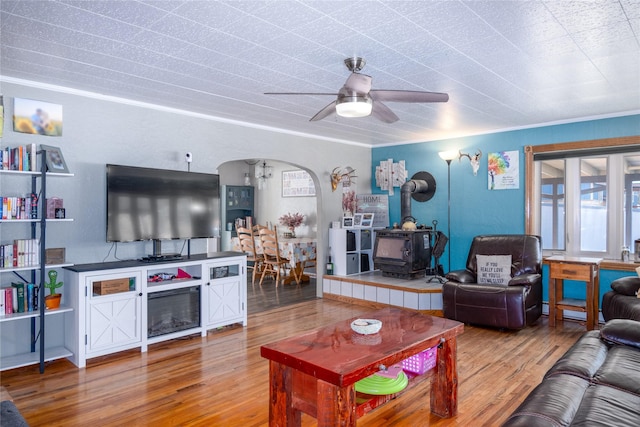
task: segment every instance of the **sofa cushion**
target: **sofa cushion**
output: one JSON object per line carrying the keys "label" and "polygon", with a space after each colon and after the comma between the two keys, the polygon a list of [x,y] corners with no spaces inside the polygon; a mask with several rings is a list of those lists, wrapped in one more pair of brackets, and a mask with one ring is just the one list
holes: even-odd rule
{"label": "sofa cushion", "polygon": [[584,396],[583,401],[570,424],[573,426],[605,426],[628,427],[637,427],[640,419],[640,396],[635,395],[622,390],[600,385],[596,385],[588,388]]}
{"label": "sofa cushion", "polygon": [[511,278],[511,267],[512,259],[511,255],[481,255],[476,255],[477,269],[477,284],[487,284],[507,286]]}
{"label": "sofa cushion", "polygon": [[600,335],[602,339],[610,343],[619,344],[640,348],[640,322],[628,319],[614,319],[607,322],[600,331]]}
{"label": "sofa cushion", "polygon": [[607,357],[608,351],[608,346],[600,338],[599,331],[589,331],[581,336],[579,340],[546,372],[545,378],[560,374],[567,374],[589,380],[593,377],[604,362]]}
{"label": "sofa cushion", "polygon": [[[610,386],[618,389],[622,389],[635,394],[640,397],[640,351],[632,347],[621,345],[615,345],[610,350],[605,361],[599,369],[594,377],[593,382],[599,384]],[[640,405],[638,409],[640,412]]]}
{"label": "sofa cushion", "polygon": [[632,276],[628,276],[630,277],[625,277],[614,280],[611,284],[611,288],[616,292],[623,295],[630,296],[636,296],[640,287],[640,278]]}
{"label": "sofa cushion", "polygon": [[574,418],[582,402],[584,395],[589,387],[589,381],[569,375],[558,375],[547,379],[541,383],[527,396],[523,402],[506,421],[503,426],[543,427],[554,426],[569,426]]}
{"label": "sofa cushion", "polygon": [[604,294],[602,300],[602,313],[604,318],[607,322],[613,319],[632,319],[640,322],[640,299],[633,296],[626,296],[613,291],[609,291]]}

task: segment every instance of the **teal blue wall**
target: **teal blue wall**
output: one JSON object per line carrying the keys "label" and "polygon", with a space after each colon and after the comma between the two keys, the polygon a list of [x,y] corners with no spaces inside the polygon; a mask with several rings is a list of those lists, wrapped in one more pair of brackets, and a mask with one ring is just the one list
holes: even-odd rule
{"label": "teal blue wall", "polygon": [[[523,233],[525,228],[524,217],[524,146],[640,135],[640,115],[621,117],[565,124],[452,139],[383,147],[372,149],[372,177],[381,160],[391,159],[395,161],[404,160],[410,177],[417,172],[426,171],[432,174],[436,181],[436,193],[431,200],[421,203],[412,200],[412,214],[419,223],[431,225],[432,220],[438,220],[438,229],[447,232],[447,163],[438,156],[438,152],[455,149],[472,154],[479,149],[483,152],[478,175],[474,176],[468,159],[451,161],[451,231],[449,249],[451,253],[451,269],[448,263],[448,253],[444,254],[440,261],[446,271],[464,268],[471,240],[475,235],[501,233]],[[488,190],[487,152],[519,151],[520,188],[516,190]],[[397,187],[394,195],[389,198],[390,222],[400,222],[400,193]],[[602,275],[601,293],[609,289],[609,282]],[[387,194],[375,186],[375,179],[372,185],[372,194]]]}

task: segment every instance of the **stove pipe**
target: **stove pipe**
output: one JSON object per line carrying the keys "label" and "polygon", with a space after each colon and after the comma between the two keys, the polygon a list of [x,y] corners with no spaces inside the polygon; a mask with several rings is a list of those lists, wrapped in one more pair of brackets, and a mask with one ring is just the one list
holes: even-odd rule
{"label": "stove pipe", "polygon": [[414,219],[411,214],[411,198],[413,194],[418,193],[426,193],[429,189],[429,184],[424,180],[413,179],[405,182],[401,187],[401,213],[402,223]]}

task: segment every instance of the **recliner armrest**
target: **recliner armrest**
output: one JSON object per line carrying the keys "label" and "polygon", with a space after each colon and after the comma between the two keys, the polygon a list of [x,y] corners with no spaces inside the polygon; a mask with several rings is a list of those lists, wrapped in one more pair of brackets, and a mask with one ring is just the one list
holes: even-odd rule
{"label": "recliner armrest", "polygon": [[600,337],[606,341],[615,344],[620,344],[640,348],[640,322],[628,319],[612,319],[605,324],[600,331]]}
{"label": "recliner armrest", "polygon": [[461,283],[476,283],[477,279],[475,275],[470,271],[465,269],[463,270],[459,270],[451,271],[444,276],[450,281]]}
{"label": "recliner armrest", "polygon": [[508,286],[530,286],[537,282],[541,280],[541,274],[522,274],[513,278],[509,281]]}

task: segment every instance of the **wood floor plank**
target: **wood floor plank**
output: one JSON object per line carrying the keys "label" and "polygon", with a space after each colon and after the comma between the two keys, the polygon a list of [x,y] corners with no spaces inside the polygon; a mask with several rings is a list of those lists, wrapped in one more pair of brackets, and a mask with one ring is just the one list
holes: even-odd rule
{"label": "wood floor plank", "polygon": [[[47,363],[45,374],[39,374],[37,365],[1,372],[0,379],[31,426],[265,426],[268,422],[268,362],[260,357],[260,345],[344,319],[362,316],[375,309],[331,300],[314,299],[295,304],[249,315],[248,327],[234,326],[212,331],[205,337],[194,336],[152,345],[146,354],[133,350],[90,360],[86,369],[78,369],[66,360]],[[515,332],[494,330],[466,325],[464,333],[458,337],[458,416],[447,421],[431,414],[429,408],[429,380],[413,388],[400,397],[358,419],[358,425],[370,427],[499,425],[521,402],[529,391],[537,385],[546,371],[584,331],[584,325],[572,322],[562,322],[550,329],[544,316],[534,326]],[[303,426],[315,426],[315,419],[303,415]]]}

